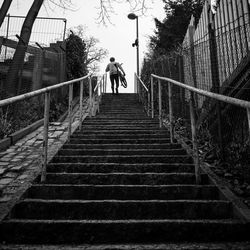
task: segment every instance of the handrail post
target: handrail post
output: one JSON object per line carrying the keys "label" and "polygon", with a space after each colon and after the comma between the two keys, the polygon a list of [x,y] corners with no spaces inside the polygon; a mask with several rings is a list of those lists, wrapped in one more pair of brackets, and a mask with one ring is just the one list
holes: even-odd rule
{"label": "handrail post", "polygon": [[151,76],[151,117],[154,118],[154,89],[153,76]]}
{"label": "handrail post", "polygon": [[81,80],[80,83],[80,120],[79,129],[80,131],[82,127],[83,113],[83,80]]}
{"label": "handrail post", "polygon": [[172,144],[174,140],[173,120],[173,110],[172,95],[172,83],[168,82],[168,89],[169,105],[169,111],[170,127],[170,140]]}
{"label": "handrail post", "polygon": [[99,85],[98,84],[97,93],[97,111],[99,114],[99,106],[101,95],[101,81]]}
{"label": "handrail post", "polygon": [[107,93],[107,74],[105,74],[105,93]]}
{"label": "handrail post", "polygon": [[159,108],[159,127],[162,128],[162,91],[161,86],[161,82],[158,78],[158,93],[159,97],[158,95],[159,104],[158,102]]}
{"label": "handrail post", "polygon": [[201,183],[200,169],[200,165],[198,149],[197,136],[196,126],[195,111],[194,96],[192,92],[190,90],[190,112],[191,124],[192,136],[193,152],[195,168],[195,171],[196,183],[199,184]]}
{"label": "handrail post", "polygon": [[105,76],[104,74],[102,77],[102,87],[103,89],[102,91],[104,94],[105,90],[105,83],[104,85],[105,78],[104,80]]}
{"label": "handrail post", "polygon": [[150,116],[150,93],[148,89],[148,97],[147,110],[147,115]]}
{"label": "handrail post", "polygon": [[45,92],[45,98],[44,115],[44,123],[43,140],[43,159],[41,177],[41,182],[45,182],[46,180],[47,159],[48,151],[48,135],[49,119],[50,101],[50,92]]}
{"label": "handrail post", "polygon": [[89,117],[92,117],[92,80],[90,76],[89,79]]}
{"label": "handrail post", "polygon": [[69,104],[68,109],[68,123],[69,121],[68,130],[68,140],[69,142],[72,130],[72,117],[73,101],[73,84],[72,82],[69,86],[69,102],[68,106]]}
{"label": "handrail post", "polygon": [[250,108],[248,108],[246,109],[247,113],[248,122],[249,132],[249,138],[250,136]]}

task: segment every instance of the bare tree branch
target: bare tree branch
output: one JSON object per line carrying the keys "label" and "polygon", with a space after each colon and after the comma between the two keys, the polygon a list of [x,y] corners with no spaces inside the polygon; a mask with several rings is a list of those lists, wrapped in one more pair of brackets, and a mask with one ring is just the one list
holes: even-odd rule
{"label": "bare tree branch", "polygon": [[116,13],[115,12],[113,6],[113,4],[118,3],[120,4],[125,3],[129,4],[130,8],[130,11],[137,13],[137,15],[145,15],[149,8],[148,6],[147,8],[146,2],[150,2],[153,3],[153,0],[99,0],[98,15],[97,19],[98,23],[101,23],[105,25],[108,23],[112,24],[111,19],[111,15]]}

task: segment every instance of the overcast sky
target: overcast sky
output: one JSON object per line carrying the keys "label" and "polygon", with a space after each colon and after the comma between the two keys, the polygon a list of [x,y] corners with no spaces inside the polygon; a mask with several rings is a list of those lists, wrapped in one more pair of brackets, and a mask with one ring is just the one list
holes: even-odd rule
{"label": "overcast sky", "polygon": [[[118,62],[123,63],[123,67],[126,73],[129,86],[127,89],[120,87],[121,92],[133,92],[133,74],[136,70],[136,48],[131,46],[136,37],[136,21],[127,18],[127,14],[130,13],[130,7],[127,3],[121,4],[114,4],[114,11],[116,12],[111,15],[111,22],[114,24],[108,24],[107,27],[97,23],[98,12],[97,8],[100,0],[72,0],[75,4],[75,11],[64,11],[57,7],[54,11],[48,10],[46,12],[44,6],[40,11],[38,16],[51,17],[62,17],[67,19],[67,28],[80,25],[84,25],[87,26],[87,34],[95,37],[100,40],[99,46],[107,49],[109,53],[107,58],[100,64],[101,72],[99,73],[103,73],[107,63],[109,62],[109,57],[114,56]],[[147,0],[148,6],[149,8],[145,16],[139,16],[139,23],[140,60],[141,62],[147,49],[148,36],[153,34],[155,27],[153,19],[156,17],[161,20],[165,17],[162,0]],[[12,15],[26,15],[32,3],[32,0],[13,0],[11,8],[9,12]],[[0,0],[0,5],[2,4],[3,0]]]}

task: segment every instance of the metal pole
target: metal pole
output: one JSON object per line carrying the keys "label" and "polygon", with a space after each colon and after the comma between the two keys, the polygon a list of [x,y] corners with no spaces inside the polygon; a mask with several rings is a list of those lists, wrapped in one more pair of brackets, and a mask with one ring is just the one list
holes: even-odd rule
{"label": "metal pole", "polygon": [[99,86],[98,84],[97,93],[97,112],[99,113],[100,100],[101,96],[101,81]]}
{"label": "metal pole", "polygon": [[[9,26],[10,18],[10,14],[8,14],[7,17],[7,26],[6,35],[6,39],[8,39],[9,31]],[[5,55],[4,60],[6,60],[7,52],[8,47],[6,45],[5,48]]]}
{"label": "metal pole", "polygon": [[103,94],[105,91],[105,75],[103,75],[102,80]]}
{"label": "metal pole", "polygon": [[73,100],[73,86],[72,82],[69,86],[69,100],[68,115],[68,122],[69,120],[68,129],[68,141],[70,141],[70,139],[72,128],[72,116]]}
{"label": "metal pole", "polygon": [[41,177],[41,182],[45,182],[46,180],[46,173],[47,163],[48,145],[48,135],[49,119],[50,101],[50,92],[45,92],[45,98],[44,115],[44,123],[43,140],[43,159]]}
{"label": "metal pole", "polygon": [[196,129],[195,111],[194,98],[194,96],[192,92],[190,90],[190,115],[191,123],[192,137],[193,151],[194,157],[195,171],[196,183],[199,184],[201,183],[200,170],[200,164],[199,160],[198,147]]}
{"label": "metal pole", "polygon": [[169,111],[170,127],[170,138],[172,144],[174,140],[173,141],[174,136],[173,123],[173,111],[172,96],[172,83],[169,82],[168,85],[168,89],[169,105]]}
{"label": "metal pole", "polygon": [[83,80],[81,80],[80,83],[80,119],[79,130],[81,130],[82,126],[83,112]]}
{"label": "metal pole", "polygon": [[107,93],[107,73],[105,76],[105,93]]}
{"label": "metal pole", "polygon": [[154,88],[153,90],[154,86],[153,78],[151,75],[151,117],[154,118]]}
{"label": "metal pole", "polygon": [[148,100],[147,111],[147,115],[150,116],[150,93],[148,90]]}
{"label": "metal pole", "polygon": [[139,77],[139,29],[138,20],[138,16],[136,19],[136,32],[137,46],[137,74]]}
{"label": "metal pole", "polygon": [[92,84],[91,77],[89,77],[89,117],[92,117]]}
{"label": "metal pole", "polygon": [[159,108],[159,127],[162,128],[162,99],[161,86],[161,82],[158,78],[158,93],[159,97],[158,95],[159,104],[158,102]]}
{"label": "metal pole", "polygon": [[[136,59],[137,69],[136,73],[137,71],[137,76],[139,76],[139,31],[138,16],[136,18],[136,39],[135,43],[136,47]],[[138,81],[136,78],[135,85],[135,92],[138,93]]]}
{"label": "metal pole", "polygon": [[64,28],[63,37],[63,41],[65,41],[66,27],[67,23],[67,19],[62,20],[64,21]]}
{"label": "metal pole", "polygon": [[249,132],[249,136],[250,134],[250,108],[247,108],[247,116],[248,120]]}

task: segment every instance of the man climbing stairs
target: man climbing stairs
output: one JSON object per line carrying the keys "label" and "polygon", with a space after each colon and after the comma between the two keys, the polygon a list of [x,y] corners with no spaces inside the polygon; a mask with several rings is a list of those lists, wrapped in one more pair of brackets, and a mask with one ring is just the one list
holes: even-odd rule
{"label": "man climbing stairs", "polygon": [[144,111],[135,94],[125,94],[113,95],[105,94],[100,108],[100,112],[95,118],[87,118],[84,122],[81,131],[75,132],[49,164],[46,182],[41,184],[38,178],[11,211],[8,216],[0,225],[0,241],[9,244],[155,244],[174,242],[209,242],[242,241],[249,240],[249,225],[235,215],[233,205],[228,201],[222,199],[217,187],[210,184],[208,176],[203,173],[201,186],[195,183],[194,167],[192,159],[178,143],[170,143],[169,134],[166,129],[160,129],[157,120],[149,118]]}

